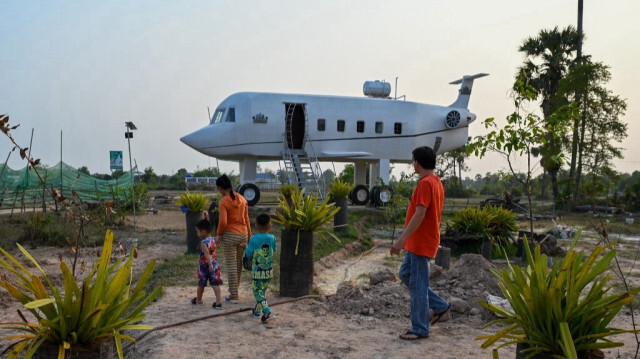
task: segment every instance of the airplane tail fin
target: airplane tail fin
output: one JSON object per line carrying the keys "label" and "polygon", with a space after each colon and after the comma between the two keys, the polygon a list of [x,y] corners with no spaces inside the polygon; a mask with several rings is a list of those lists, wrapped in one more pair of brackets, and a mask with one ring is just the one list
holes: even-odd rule
{"label": "airplane tail fin", "polygon": [[472,88],[474,80],[481,77],[488,76],[488,74],[484,73],[480,73],[473,75],[466,75],[461,79],[452,82],[449,84],[461,84],[458,97],[454,103],[448,107],[454,107],[467,109]]}

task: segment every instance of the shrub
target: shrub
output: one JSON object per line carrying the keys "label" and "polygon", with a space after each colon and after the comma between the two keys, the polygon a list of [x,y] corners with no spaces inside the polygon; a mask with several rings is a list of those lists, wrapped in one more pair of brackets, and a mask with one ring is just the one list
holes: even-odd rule
{"label": "shrub", "polygon": [[295,190],[296,190],[296,186],[292,184],[288,184],[280,187],[280,192],[283,196],[288,197],[292,196]]}
{"label": "shrub", "polygon": [[[547,255],[541,255],[538,245],[533,255],[525,238],[525,249],[529,266],[524,268],[507,263],[508,267],[492,272],[502,280],[499,284],[504,296],[509,302],[513,311],[485,302],[480,302],[484,307],[501,317],[486,325],[485,328],[498,324],[501,328],[497,333],[476,338],[484,341],[482,348],[488,348],[501,341],[497,348],[516,343],[525,344],[528,348],[522,351],[525,355],[563,358],[596,357],[588,356],[591,351],[622,346],[622,342],[614,342],[605,338],[613,335],[630,332],[638,332],[607,327],[623,306],[633,301],[633,295],[639,292],[640,287],[621,294],[610,294],[612,287],[606,285],[610,277],[606,275],[617,252],[609,247],[598,245],[589,256],[585,256],[584,251],[574,251],[579,235],[573,241],[569,251],[562,262],[556,262],[550,272],[547,267]],[[497,349],[494,349],[494,357],[497,357]]]}
{"label": "shrub", "polygon": [[452,220],[454,228],[461,233],[482,236],[503,247],[507,244],[512,237],[512,233],[517,231],[516,220],[516,215],[510,211],[497,206],[487,206],[483,207],[469,207],[455,213]]}
{"label": "shrub", "polygon": [[186,212],[192,213],[196,213],[205,211],[208,207],[208,200],[203,193],[198,192],[192,193],[187,190],[181,194],[177,202],[177,204],[183,208],[183,212],[186,208]]}
{"label": "shrub", "polygon": [[338,199],[347,198],[354,187],[354,185],[346,182],[338,178],[331,182],[329,189],[328,194],[333,200]]}
{"label": "shrub", "polygon": [[145,283],[153,271],[155,261],[150,262],[134,287],[132,283],[132,268],[134,257],[134,250],[126,261],[119,260],[111,264],[113,233],[107,230],[101,256],[80,286],[63,260],[60,264],[64,285],[61,289],[54,285],[35,259],[22,246],[16,244],[22,253],[40,273],[44,281],[38,276],[32,274],[26,267],[7,252],[1,248],[0,268],[12,275],[0,277],[0,286],[4,288],[36,318],[37,323],[30,323],[20,311],[21,322],[0,322],[0,328],[23,331],[22,335],[0,338],[4,340],[17,339],[8,349],[13,348],[11,357],[25,351],[25,357],[31,357],[44,342],[59,347],[59,358],[64,358],[74,346],[95,344],[114,338],[118,356],[123,359],[122,340],[135,341],[121,331],[135,329],[151,329],[150,326],[135,324],[146,318],[142,311],[160,294],[161,288],[156,288],[148,296],[143,290]]}

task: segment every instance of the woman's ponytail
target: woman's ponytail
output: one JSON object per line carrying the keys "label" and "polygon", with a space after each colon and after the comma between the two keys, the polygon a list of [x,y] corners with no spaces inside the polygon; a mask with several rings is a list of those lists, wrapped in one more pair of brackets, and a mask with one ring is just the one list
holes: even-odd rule
{"label": "woman's ponytail", "polygon": [[235,200],[235,195],[234,195],[231,182],[229,178],[226,174],[222,175],[216,179],[216,186],[221,188],[225,190],[229,190],[230,191],[230,195],[233,200]]}

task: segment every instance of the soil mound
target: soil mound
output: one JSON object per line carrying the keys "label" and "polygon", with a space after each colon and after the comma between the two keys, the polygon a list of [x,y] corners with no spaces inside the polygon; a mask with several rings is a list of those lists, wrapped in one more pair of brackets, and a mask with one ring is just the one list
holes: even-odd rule
{"label": "soil mound", "polygon": [[[447,272],[438,267],[432,266],[430,286],[442,297],[452,302],[452,309],[459,313],[479,314],[481,310],[472,310],[472,308],[483,308],[478,304],[479,300],[486,300],[486,294],[500,295],[497,278],[491,271],[495,266],[481,256],[473,254],[465,254],[458,260],[453,268]],[[355,282],[349,281],[340,285],[335,295],[328,299],[329,311],[341,314],[364,315],[380,319],[409,317],[410,313],[410,296],[408,291],[401,282],[384,281],[374,285],[359,285]]]}

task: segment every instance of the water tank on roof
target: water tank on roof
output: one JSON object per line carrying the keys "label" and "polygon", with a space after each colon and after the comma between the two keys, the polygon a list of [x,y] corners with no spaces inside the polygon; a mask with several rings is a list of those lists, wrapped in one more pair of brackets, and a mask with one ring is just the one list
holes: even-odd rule
{"label": "water tank on roof", "polygon": [[387,98],[391,92],[391,88],[390,83],[383,81],[375,80],[377,81],[366,81],[363,86],[363,92],[365,96],[377,98]]}

